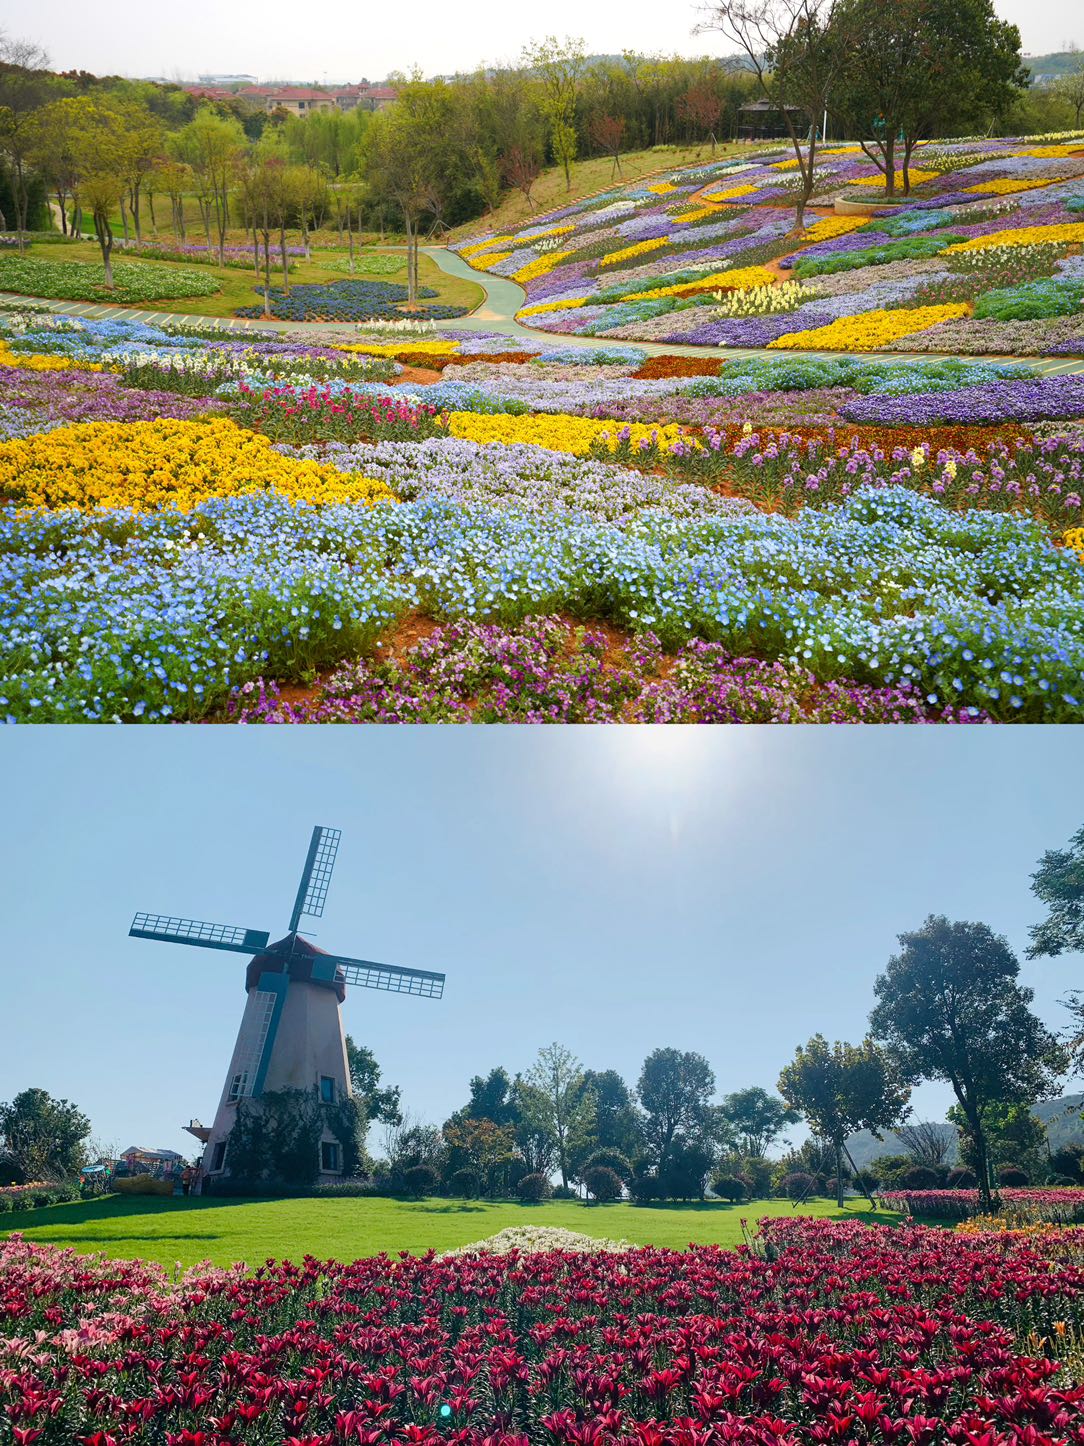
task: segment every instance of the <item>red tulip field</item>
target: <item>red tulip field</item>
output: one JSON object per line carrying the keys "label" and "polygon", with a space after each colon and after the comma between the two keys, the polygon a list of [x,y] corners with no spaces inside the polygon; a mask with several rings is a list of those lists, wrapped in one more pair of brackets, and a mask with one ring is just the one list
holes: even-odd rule
{"label": "red tulip field", "polygon": [[736,1252],[698,1246],[682,1252],[645,1248],[613,1253],[474,1254],[266,1264],[254,1272],[196,1270],[174,1280],[156,1266],[86,1257],[13,1238],[0,1247],[0,1443],[111,1446],[130,1441],[180,1446],[288,1443],[292,1446],[530,1446],[773,1446],[838,1442],[842,1446],[1033,1446],[1084,1441],[1084,1384],[1077,1383],[1084,1310],[1084,1233],[1066,1228],[972,1235],[909,1224],[894,1229],[797,1218],[767,1223],[761,1234]]}

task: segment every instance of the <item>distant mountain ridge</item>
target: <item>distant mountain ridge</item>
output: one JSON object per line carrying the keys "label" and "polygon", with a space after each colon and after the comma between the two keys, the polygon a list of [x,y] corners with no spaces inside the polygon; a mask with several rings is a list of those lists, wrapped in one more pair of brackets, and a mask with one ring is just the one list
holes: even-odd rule
{"label": "distant mountain ridge", "polygon": [[[1045,1126],[1051,1151],[1070,1144],[1084,1144],[1084,1094],[1074,1094],[1043,1102],[1033,1107],[1033,1113]],[[847,1144],[856,1165],[861,1168],[878,1158],[887,1155],[907,1153],[898,1136],[891,1132],[886,1132],[883,1140],[879,1141],[866,1130],[849,1137]],[[956,1163],[958,1153],[956,1141],[957,1132],[954,1126],[946,1122],[942,1128],[952,1140],[947,1160],[950,1164]]]}

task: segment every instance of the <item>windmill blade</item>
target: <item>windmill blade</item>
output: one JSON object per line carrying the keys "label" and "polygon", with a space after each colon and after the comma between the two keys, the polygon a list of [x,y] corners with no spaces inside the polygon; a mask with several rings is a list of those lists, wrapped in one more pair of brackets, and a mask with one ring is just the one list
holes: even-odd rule
{"label": "windmill blade", "polygon": [[267,948],[269,932],[182,918],[137,912],[129,931],[129,936],[217,949],[248,954],[261,953]]}
{"label": "windmill blade", "polygon": [[296,932],[302,913],[314,917],[322,916],[325,900],[341,837],[341,830],[318,827],[314,828],[289,927],[291,933]]}
{"label": "windmill blade", "polygon": [[347,984],[355,986],[432,998],[441,998],[446,977],[444,973],[408,969],[342,956],[318,955],[314,962],[314,975],[319,971],[327,973],[329,977],[342,977]]}

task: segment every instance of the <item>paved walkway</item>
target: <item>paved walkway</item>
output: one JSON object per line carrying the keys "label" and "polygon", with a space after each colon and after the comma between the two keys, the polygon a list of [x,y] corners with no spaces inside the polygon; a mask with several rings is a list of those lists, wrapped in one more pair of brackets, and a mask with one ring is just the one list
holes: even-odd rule
{"label": "paved walkway", "polygon": [[[547,332],[516,321],[516,312],[526,304],[526,290],[510,279],[475,270],[456,253],[442,246],[427,246],[420,249],[446,274],[473,282],[485,291],[485,300],[470,315],[447,322],[448,326],[470,331],[495,332],[538,346],[599,349],[611,345],[635,346],[649,355],[680,355],[723,358],[778,357],[781,352],[764,348],[730,348],[612,339]],[[28,297],[21,299],[63,315],[131,320],[151,324],[162,323],[195,324],[241,334],[253,329],[312,333],[315,337],[341,333],[344,325],[206,317],[197,315],[118,306],[104,303],[60,302]],[[1084,374],[1084,357],[1026,357],[975,355],[958,358],[964,361],[1020,361],[1041,375]],[[861,354],[865,359],[890,361],[956,359],[937,353],[886,351]],[[854,354],[822,351],[786,351],[788,357],[817,357]]]}

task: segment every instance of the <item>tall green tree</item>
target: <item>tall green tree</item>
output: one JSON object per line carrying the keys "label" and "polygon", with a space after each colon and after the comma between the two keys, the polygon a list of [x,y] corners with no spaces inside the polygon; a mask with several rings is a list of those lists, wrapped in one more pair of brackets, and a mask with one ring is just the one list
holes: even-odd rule
{"label": "tall green tree", "polygon": [[909,190],[909,164],[917,142],[937,133],[967,133],[1007,110],[1022,84],[1019,30],[996,16],[990,0],[844,0],[839,11],[849,39],[848,59],[829,98],[831,110],[885,176],[886,193],[894,193],[898,168],[902,168],[905,195]]}
{"label": "tall green tree", "polygon": [[567,191],[571,189],[571,166],[577,155],[576,102],[578,84],[587,64],[583,40],[567,37],[561,40],[552,35],[524,47],[522,63],[539,79],[542,95],[541,107],[548,125],[550,143],[554,158],[564,171]]}
{"label": "tall green tree", "polygon": [[868,1038],[858,1045],[838,1041],[831,1045],[818,1033],[797,1050],[793,1061],[780,1073],[778,1087],[786,1105],[803,1116],[815,1135],[831,1143],[834,1152],[837,1204],[842,1209],[844,1172],[843,1155],[846,1138],[859,1129],[867,1129],[880,1138],[880,1132],[901,1123],[908,1109],[909,1091],[901,1081],[892,1058]]}
{"label": "tall green tree", "polygon": [[674,1155],[685,1146],[712,1136],[711,1100],[715,1087],[715,1078],[707,1059],[695,1052],[683,1052],[671,1046],[654,1050],[644,1062],[637,1086],[637,1096],[644,1112],[643,1129],[645,1143],[659,1179],[665,1179]]}
{"label": "tall green tree", "polygon": [[247,150],[248,142],[241,125],[235,119],[222,117],[211,106],[204,106],[176,136],[174,146],[176,156],[190,166],[198,186],[198,195],[203,212],[208,248],[212,246],[211,227],[213,222],[217,234],[219,263],[225,264],[225,237],[230,218],[229,199],[241,159]]}
{"label": "tall green tree", "polygon": [[382,1071],[372,1050],[356,1043],[348,1034],[345,1040],[351,1089],[368,1125],[378,1121],[390,1125],[401,1123],[401,1091],[399,1086],[385,1086],[381,1085]]}
{"label": "tall green tree", "polygon": [[877,1003],[870,1017],[872,1034],[892,1051],[907,1081],[944,1080],[951,1085],[971,1139],[984,1205],[991,1205],[990,1159],[985,1124],[987,1111],[995,1104],[1029,1104],[1055,1093],[1058,1077],[1068,1064],[1065,1052],[1032,1011],[1033,991],[1018,983],[1019,965],[1005,939],[980,922],[951,922],[943,916],[930,916],[919,930],[899,935],[900,949],[874,984]]}
{"label": "tall green tree", "polygon": [[89,1120],[75,1105],[65,1099],[54,1099],[45,1089],[29,1088],[17,1095],[11,1102],[0,1104],[0,1147],[24,1182],[65,1182],[75,1177],[86,1162],[85,1143],[90,1131]]}
{"label": "tall green tree", "polygon": [[34,163],[34,152],[40,140],[34,118],[36,113],[57,91],[56,81],[47,69],[48,55],[32,41],[15,39],[0,32],[0,156],[7,162],[15,213],[14,220],[19,250],[24,251],[30,201],[30,186]]}
{"label": "tall green tree", "polygon": [[[1084,952],[1084,827],[1070,839],[1067,847],[1048,851],[1043,855],[1032,878],[1032,890],[1047,910],[1046,917],[1030,931],[1031,942],[1027,951],[1028,958],[1057,957],[1064,953]],[[1071,1060],[1078,1071],[1084,1068],[1084,995],[1074,990],[1065,1001],[1073,1021],[1070,1042]]]}
{"label": "tall green tree", "polygon": [[720,1114],[735,1136],[738,1150],[741,1155],[753,1158],[763,1157],[787,1127],[799,1121],[799,1114],[782,1100],[760,1087],[750,1087],[725,1096],[721,1103]]}
{"label": "tall green tree", "polygon": [[556,1042],[540,1050],[534,1065],[526,1072],[520,1092],[520,1104],[524,1121],[552,1140],[554,1153],[563,1186],[568,1187],[573,1158],[579,1151],[580,1139],[593,1127],[593,1095],[583,1090],[583,1073],[579,1060],[565,1047]]}

